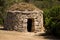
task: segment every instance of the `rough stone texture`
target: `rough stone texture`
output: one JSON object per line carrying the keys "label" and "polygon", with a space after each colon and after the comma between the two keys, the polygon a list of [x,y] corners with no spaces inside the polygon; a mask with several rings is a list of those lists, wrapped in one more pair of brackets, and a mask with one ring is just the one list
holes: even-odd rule
{"label": "rough stone texture", "polygon": [[[14,10],[9,10],[7,11],[7,16],[6,19],[4,20],[4,28],[9,30],[16,30],[16,31],[20,31],[20,32],[29,32],[27,31],[27,21],[28,21],[28,19],[33,19],[34,22],[34,24],[32,25],[32,32],[34,30],[34,32],[41,32],[44,31],[44,27],[43,27],[43,11],[39,10],[36,8],[34,10],[28,10],[28,9],[26,9],[22,11],[21,10],[16,10],[14,9]],[[26,5],[26,4],[25,4]],[[17,9],[17,8],[16,9]]]}

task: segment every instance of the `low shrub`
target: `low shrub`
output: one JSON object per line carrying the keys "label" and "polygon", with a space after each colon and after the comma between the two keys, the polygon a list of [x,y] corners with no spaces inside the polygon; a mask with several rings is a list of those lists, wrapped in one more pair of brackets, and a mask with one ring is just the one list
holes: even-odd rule
{"label": "low shrub", "polygon": [[48,9],[44,11],[44,24],[46,31],[46,33],[52,34],[56,36],[60,36],[60,6],[56,6],[58,7],[53,7],[50,9]]}

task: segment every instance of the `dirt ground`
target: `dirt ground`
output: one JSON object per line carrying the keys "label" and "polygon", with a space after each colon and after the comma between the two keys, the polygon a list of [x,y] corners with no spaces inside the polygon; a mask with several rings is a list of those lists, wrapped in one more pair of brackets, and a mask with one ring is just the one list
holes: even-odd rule
{"label": "dirt ground", "polygon": [[57,39],[53,39],[52,37],[48,36],[38,36],[38,34],[40,35],[42,33],[37,33],[29,32],[23,32],[11,31],[4,30],[0,30],[0,40],[59,40]]}
{"label": "dirt ground", "polygon": [[[4,30],[0,30],[0,40],[53,40],[53,39],[50,38],[45,38],[44,36],[36,36],[38,34],[26,32],[25,34],[24,32],[16,32],[16,31],[4,31]],[[54,40],[56,40],[54,39]]]}

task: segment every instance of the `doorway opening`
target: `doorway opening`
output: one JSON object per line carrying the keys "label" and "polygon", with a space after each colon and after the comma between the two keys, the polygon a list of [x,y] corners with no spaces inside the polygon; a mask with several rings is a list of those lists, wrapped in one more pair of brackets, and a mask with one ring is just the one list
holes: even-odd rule
{"label": "doorway opening", "polygon": [[28,19],[27,24],[27,31],[29,32],[33,32],[35,28],[34,27],[34,19]]}

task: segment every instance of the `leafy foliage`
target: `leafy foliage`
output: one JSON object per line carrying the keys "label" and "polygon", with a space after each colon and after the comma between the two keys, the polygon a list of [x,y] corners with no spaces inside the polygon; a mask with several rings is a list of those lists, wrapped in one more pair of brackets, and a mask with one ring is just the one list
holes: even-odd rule
{"label": "leafy foliage", "polygon": [[46,31],[47,33],[51,33],[51,34],[60,36],[60,17],[59,19],[60,15],[60,6],[56,7],[54,7],[50,9],[45,11],[44,16],[44,20]]}

